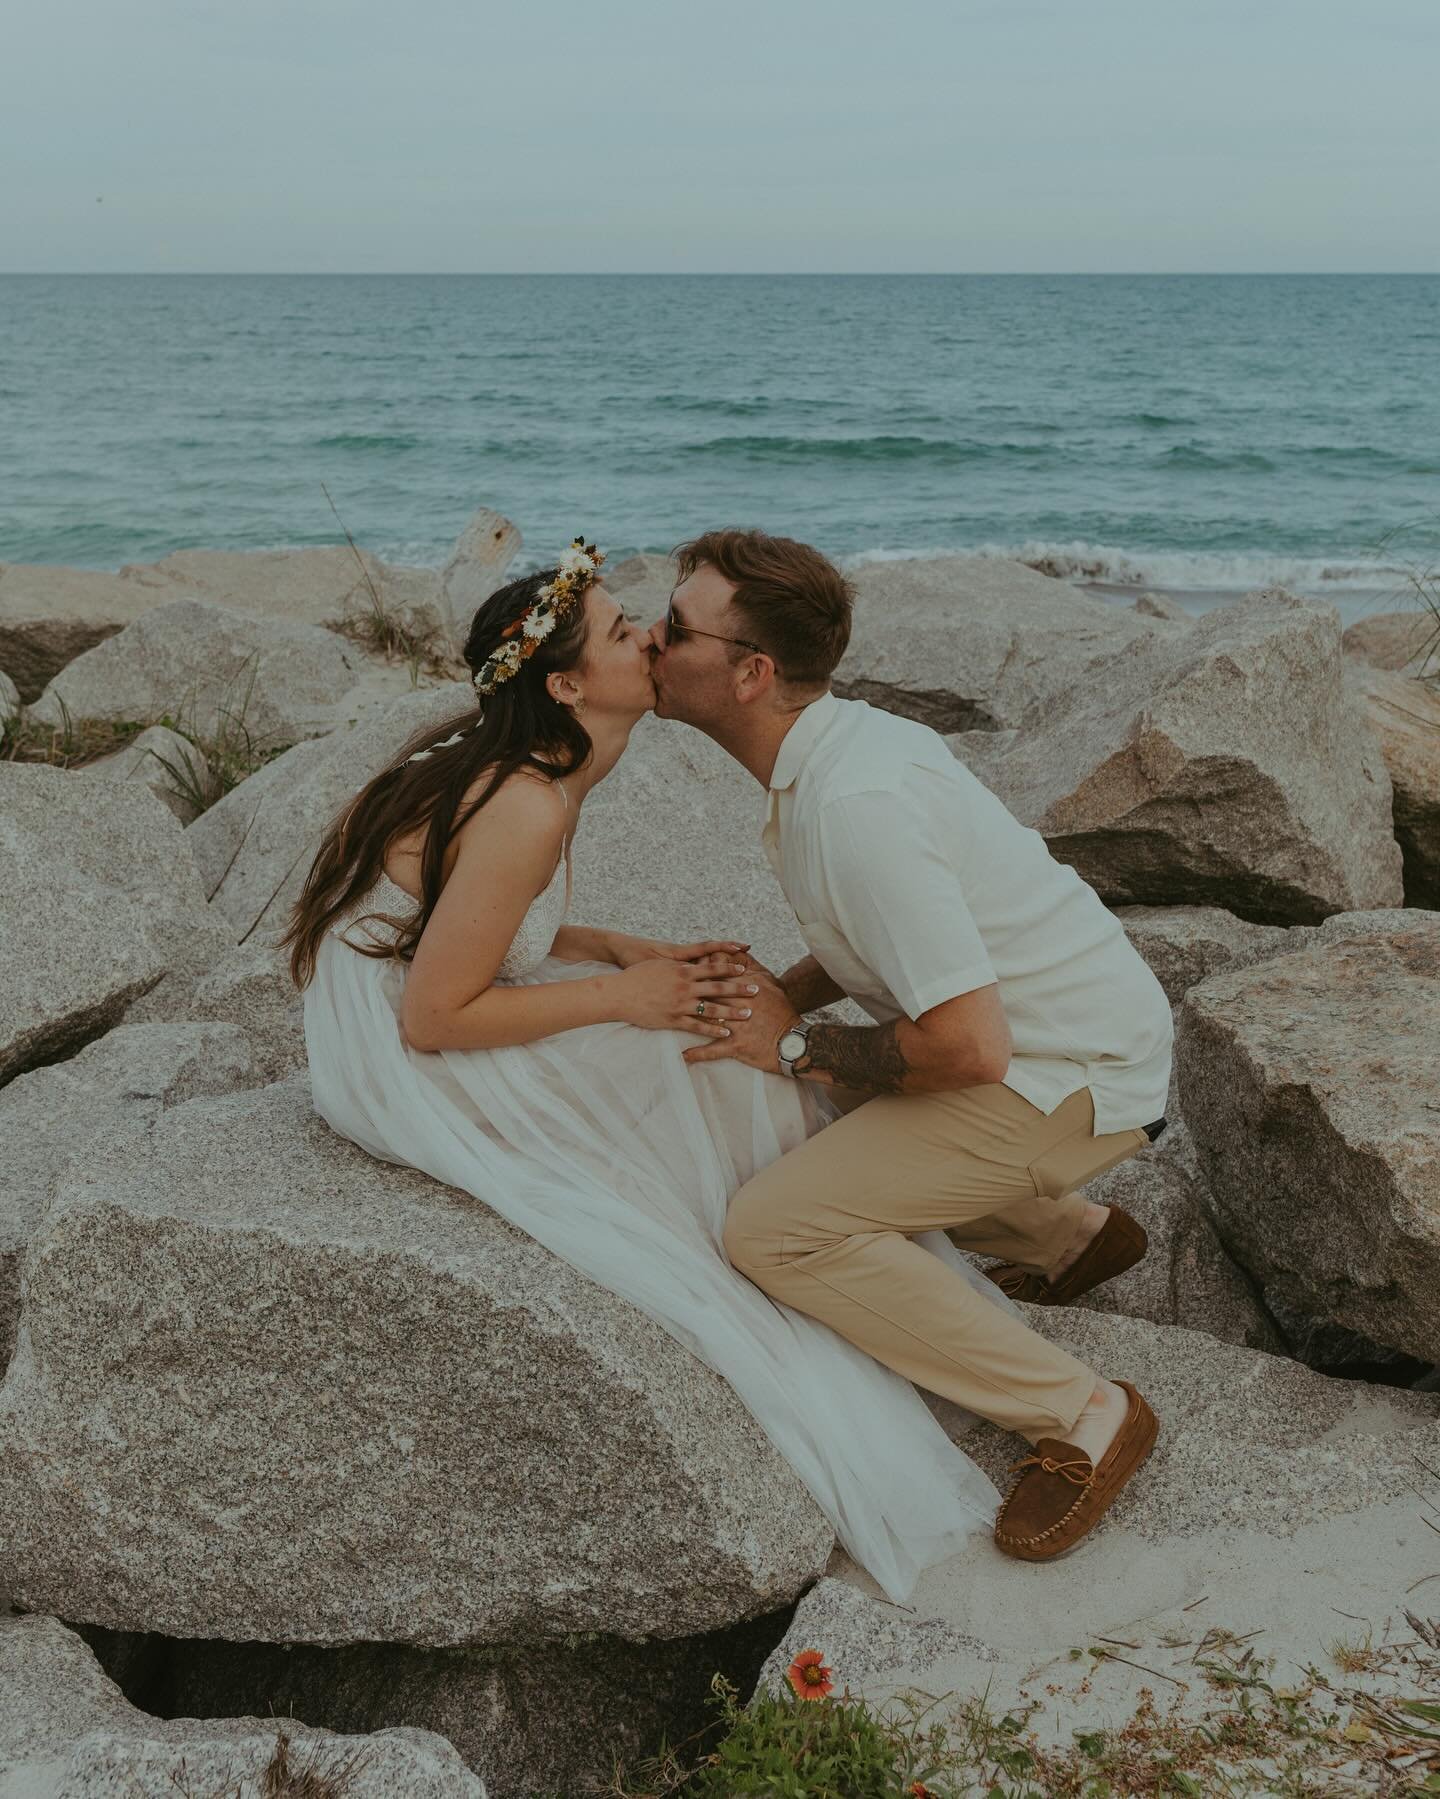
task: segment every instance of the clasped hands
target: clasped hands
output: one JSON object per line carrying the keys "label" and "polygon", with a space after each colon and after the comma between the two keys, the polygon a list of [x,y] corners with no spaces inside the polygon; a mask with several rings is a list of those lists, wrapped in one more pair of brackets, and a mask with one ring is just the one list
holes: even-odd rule
{"label": "clasped hands", "polygon": [[617,940],[612,948],[630,991],[626,996],[626,1020],[653,1028],[676,1028],[711,1039],[683,1051],[687,1063],[734,1059],[765,1072],[781,1073],[777,1050],[779,1039],[800,1018],[776,975],[750,954],[748,945],[714,940],[685,944],[628,937]]}

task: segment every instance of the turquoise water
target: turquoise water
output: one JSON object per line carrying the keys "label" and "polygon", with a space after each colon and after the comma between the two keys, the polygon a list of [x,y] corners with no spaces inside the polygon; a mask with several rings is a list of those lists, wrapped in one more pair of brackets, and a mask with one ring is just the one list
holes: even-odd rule
{"label": "turquoise water", "polygon": [[1283,577],[1306,590],[1394,585],[1394,572],[1440,543],[1440,276],[1039,277],[0,276],[0,559],[114,567],[184,547],[251,548],[336,541],[324,483],[358,542],[395,561],[439,562],[476,505],[493,505],[521,526],[532,567],[583,529],[609,550],[664,549],[704,525],[742,521],[804,537],[843,557],[956,549],[1019,550],[1091,576],[1183,588],[1232,588]]}

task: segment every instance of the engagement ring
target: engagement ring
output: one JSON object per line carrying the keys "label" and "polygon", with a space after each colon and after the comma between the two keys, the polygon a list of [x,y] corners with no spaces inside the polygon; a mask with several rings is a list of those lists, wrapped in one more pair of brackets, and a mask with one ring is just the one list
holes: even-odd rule
{"label": "engagement ring", "polygon": [[705,1001],[702,1000],[697,1003],[696,1012],[697,1017],[705,1017]]}

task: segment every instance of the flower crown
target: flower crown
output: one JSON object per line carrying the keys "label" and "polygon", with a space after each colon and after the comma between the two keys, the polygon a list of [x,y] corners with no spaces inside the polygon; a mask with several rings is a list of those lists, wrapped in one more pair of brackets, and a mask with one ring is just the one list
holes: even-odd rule
{"label": "flower crown", "polygon": [[519,671],[523,663],[551,633],[559,619],[574,607],[590,584],[596,580],[598,568],[606,558],[593,543],[587,545],[582,536],[577,536],[559,559],[557,576],[540,588],[532,605],[503,631],[501,642],[472,677],[474,686],[484,695]]}
{"label": "flower crown", "polygon": [[[595,578],[605,555],[578,535],[560,558],[556,577],[540,588],[531,606],[502,632],[502,641],[471,678],[482,696],[519,671],[523,663],[551,633],[560,617],[572,609]],[[437,744],[416,752],[406,759],[410,762],[428,759],[438,750],[447,748],[462,740],[468,732],[463,729]]]}

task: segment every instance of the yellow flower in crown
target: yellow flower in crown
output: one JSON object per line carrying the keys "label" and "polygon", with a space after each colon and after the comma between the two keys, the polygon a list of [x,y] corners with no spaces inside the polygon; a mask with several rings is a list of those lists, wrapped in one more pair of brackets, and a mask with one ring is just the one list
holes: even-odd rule
{"label": "yellow flower in crown", "polygon": [[519,671],[523,663],[553,631],[558,621],[577,605],[586,589],[595,581],[605,557],[593,543],[588,544],[578,535],[559,559],[556,576],[540,588],[529,608],[502,631],[502,641],[471,679],[482,695]]}

